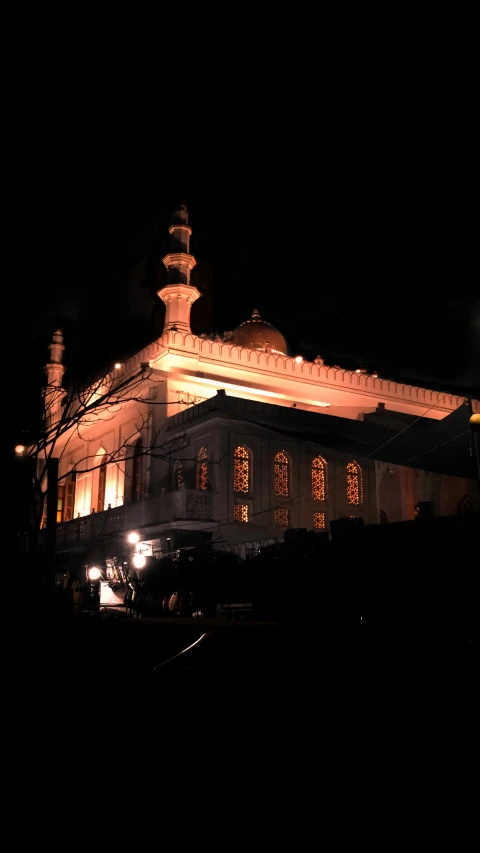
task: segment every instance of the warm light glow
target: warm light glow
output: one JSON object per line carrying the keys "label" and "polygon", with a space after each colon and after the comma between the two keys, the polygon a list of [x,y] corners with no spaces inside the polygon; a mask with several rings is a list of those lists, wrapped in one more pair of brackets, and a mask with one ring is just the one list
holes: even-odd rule
{"label": "warm light glow", "polygon": [[325,512],[315,512],[313,515],[313,525],[314,529],[326,529],[325,516]]}
{"label": "warm light glow", "polygon": [[89,580],[93,581],[97,581],[101,578],[102,574],[101,570],[97,567],[92,567],[88,570],[88,574]]}
{"label": "warm light glow", "polygon": [[248,512],[249,508],[247,504],[234,504],[234,521],[247,522],[249,521]]}
{"label": "warm light glow", "polygon": [[132,532],[128,534],[127,541],[132,544],[137,544],[140,540],[140,535],[136,532]]}
{"label": "warm light glow", "polygon": [[245,446],[238,446],[234,452],[234,493],[248,493],[250,489],[250,459],[249,452]]}
{"label": "warm light glow", "polygon": [[357,369],[356,368],[355,373],[359,374],[361,373],[361,369]]}
{"label": "warm light glow", "polygon": [[289,527],[289,510],[286,508],[277,508],[274,512],[274,517],[275,525],[285,527]]}
{"label": "warm light glow", "polygon": [[208,456],[207,449],[203,446],[200,450],[199,455],[197,461],[197,489],[207,490],[208,486],[208,461],[207,463]]}
{"label": "warm light glow", "polygon": [[116,370],[120,370],[122,366],[123,365],[119,362],[116,362],[115,365],[114,364]]}
{"label": "warm light glow", "polygon": [[135,569],[139,569],[139,570],[144,568],[146,563],[146,557],[142,554],[136,554],[133,558],[133,564],[135,568]]}
{"label": "warm light glow", "polygon": [[303,362],[303,357],[301,356],[297,356],[295,359],[296,363],[299,364]]}
{"label": "warm light glow", "polygon": [[[248,393],[248,398],[251,399],[266,397],[281,400],[291,401],[291,396],[277,392],[274,392],[263,389],[255,389],[254,393],[256,397],[253,397],[251,385],[244,385],[231,383],[222,379],[222,388],[245,393]],[[195,381],[197,385],[207,385],[212,386],[216,389],[219,385],[218,380],[205,378],[195,377]],[[330,403],[320,401],[311,399],[302,398],[299,402],[310,405],[323,408],[330,407]]]}
{"label": "warm light glow", "polygon": [[274,458],[274,495],[277,497],[289,497],[289,459],[287,455],[284,451],[279,451]]}
{"label": "warm light glow", "polygon": [[319,456],[313,460],[311,472],[312,482],[312,496],[314,499],[324,501],[325,499],[325,473],[326,463],[324,459]]}
{"label": "warm light glow", "polygon": [[14,449],[16,454],[18,455],[22,455],[25,451],[25,446],[21,444],[17,444]]}
{"label": "warm light glow", "polygon": [[347,464],[347,503],[350,505],[358,505],[363,501],[362,488],[362,474],[360,466],[354,461]]}

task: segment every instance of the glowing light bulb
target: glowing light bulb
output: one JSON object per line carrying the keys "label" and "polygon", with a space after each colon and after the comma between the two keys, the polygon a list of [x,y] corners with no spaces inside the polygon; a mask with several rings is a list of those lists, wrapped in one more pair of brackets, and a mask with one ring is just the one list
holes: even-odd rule
{"label": "glowing light bulb", "polygon": [[137,544],[140,540],[140,536],[137,532],[132,532],[128,534],[127,541],[132,544]]}
{"label": "glowing light bulb", "polygon": [[146,559],[144,555],[140,554],[136,554],[133,559],[133,564],[136,569],[142,569],[144,568],[146,563]]}
{"label": "glowing light bulb", "polygon": [[88,571],[88,576],[91,581],[96,581],[100,579],[102,575],[102,574],[101,570],[97,567],[91,567]]}
{"label": "glowing light bulb", "polygon": [[119,362],[116,362],[114,366],[116,370],[120,370],[122,366],[123,365]]}
{"label": "glowing light bulb", "polygon": [[25,446],[21,444],[17,444],[14,449],[16,454],[18,455],[22,455],[25,451]]}
{"label": "glowing light bulb", "polygon": [[295,359],[296,363],[299,364],[303,362],[303,357],[299,355]]}

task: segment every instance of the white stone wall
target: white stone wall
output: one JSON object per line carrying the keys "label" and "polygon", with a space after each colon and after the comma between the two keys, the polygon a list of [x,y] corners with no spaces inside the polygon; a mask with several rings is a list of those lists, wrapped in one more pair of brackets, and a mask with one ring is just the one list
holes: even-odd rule
{"label": "white stone wall", "polygon": [[[283,536],[284,527],[275,525],[274,510],[277,506],[289,509],[289,526],[313,529],[313,512],[325,512],[327,527],[331,519],[347,515],[362,516],[367,524],[377,522],[377,510],[375,465],[372,461],[295,439],[280,437],[278,433],[245,421],[215,416],[188,429],[188,447],[181,458],[187,478],[191,461],[203,444],[208,447],[214,505],[214,519],[220,525],[214,534],[230,543]],[[245,445],[252,452],[252,489],[248,495],[234,495],[233,467],[234,451],[238,445]],[[290,459],[290,494],[288,498],[275,497],[273,471],[275,454],[283,449]],[[357,506],[348,506],[346,492],[346,465],[355,458],[362,468],[363,486],[363,502]],[[317,501],[312,498],[311,468],[313,459],[320,454],[326,460],[326,501]],[[233,522],[235,501],[248,504],[250,523]],[[192,473],[187,484],[194,482]]]}
{"label": "white stone wall", "polygon": [[380,462],[375,462],[375,470],[378,511],[382,510],[386,513],[389,522],[407,521],[415,518],[415,504],[422,502],[434,502],[434,515],[456,515],[460,500],[466,495],[470,495],[474,506],[477,500],[477,487],[475,481],[465,478],[457,477]]}

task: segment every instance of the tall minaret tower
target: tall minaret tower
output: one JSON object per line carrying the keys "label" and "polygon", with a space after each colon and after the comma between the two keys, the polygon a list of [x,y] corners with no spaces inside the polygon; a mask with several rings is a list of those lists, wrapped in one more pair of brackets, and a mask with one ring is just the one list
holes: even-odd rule
{"label": "tall minaret tower", "polygon": [[52,341],[48,347],[50,351],[50,360],[44,368],[47,378],[47,385],[44,391],[46,423],[47,428],[57,421],[60,417],[61,411],[61,401],[67,392],[62,387],[62,381],[65,370],[65,368],[62,362],[64,348],[62,330],[55,330]]}
{"label": "tall minaret tower", "polygon": [[190,273],[196,263],[194,256],[189,253],[190,237],[192,231],[188,224],[188,214],[186,206],[182,204],[174,211],[169,229],[170,237],[169,253],[163,258],[163,262],[167,269],[167,284],[158,292],[158,296],[163,300],[166,306],[166,312],[163,333],[173,330],[177,330],[186,333],[191,332],[190,323],[190,316],[191,306],[201,295],[197,288],[190,284]]}

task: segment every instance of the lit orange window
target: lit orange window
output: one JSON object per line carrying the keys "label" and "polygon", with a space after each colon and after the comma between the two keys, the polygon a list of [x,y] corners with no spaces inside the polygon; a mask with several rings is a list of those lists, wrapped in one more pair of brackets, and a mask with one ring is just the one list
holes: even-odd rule
{"label": "lit orange window", "polygon": [[326,463],[324,459],[319,456],[313,460],[311,469],[312,487],[312,496],[314,499],[324,501],[326,496],[325,481]]}
{"label": "lit orange window", "polygon": [[59,525],[62,522],[63,516],[64,496],[65,488],[63,484],[58,484],[57,501],[57,509],[56,520]]}
{"label": "lit orange window", "polygon": [[248,510],[249,508],[247,504],[234,504],[234,520],[242,522],[249,522],[249,517]]}
{"label": "lit orange window", "polygon": [[274,458],[274,495],[277,497],[288,497],[290,489],[289,459],[287,455],[284,451],[279,451]]}
{"label": "lit orange window", "polygon": [[313,515],[313,525],[314,529],[325,529],[326,527],[325,516],[325,512],[315,512]]}
{"label": "lit orange window", "polygon": [[362,476],[362,472],[360,466],[354,461],[347,464],[347,503],[350,505],[358,505],[362,503],[363,499]]}
{"label": "lit orange window", "polygon": [[208,455],[206,447],[201,447],[197,460],[197,489],[207,490],[208,486]]}
{"label": "lit orange window", "polygon": [[289,527],[289,510],[286,508],[277,508],[274,513],[274,517],[275,525],[283,527]]}
{"label": "lit orange window", "polygon": [[251,455],[248,449],[244,446],[238,446],[234,452],[234,492],[238,494],[247,494],[250,492],[251,484]]}

